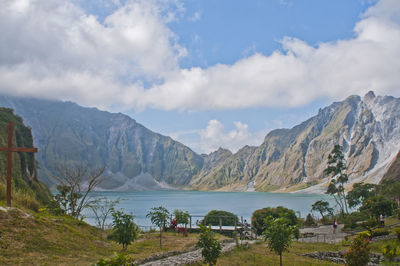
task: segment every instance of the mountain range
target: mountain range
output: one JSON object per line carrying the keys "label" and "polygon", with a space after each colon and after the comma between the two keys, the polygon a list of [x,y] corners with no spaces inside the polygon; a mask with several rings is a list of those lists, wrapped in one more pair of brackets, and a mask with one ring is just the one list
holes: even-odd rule
{"label": "mountain range", "polygon": [[0,96],[0,106],[12,108],[32,129],[35,144],[38,148],[39,176],[41,180],[50,186],[54,186],[54,176],[58,167],[76,163],[84,163],[92,167],[107,166],[109,177],[102,185],[100,189],[119,190],[182,189],[239,191],[285,191],[324,192],[329,177],[324,176],[328,156],[334,145],[339,144],[343,146],[345,157],[348,163],[349,184],[362,181],[377,183],[383,178],[398,177],[400,156],[396,156],[400,149],[400,99],[389,96],[376,96],[372,91],[363,96],[351,96],[346,99],[319,110],[318,114],[290,129],[279,129],[269,132],[260,146],[245,146],[235,153],[222,148],[207,155],[196,153],[184,145],[168,137],[153,132],[126,115],[119,113],[111,113],[92,108],[82,107],[74,103],[4,96]]}

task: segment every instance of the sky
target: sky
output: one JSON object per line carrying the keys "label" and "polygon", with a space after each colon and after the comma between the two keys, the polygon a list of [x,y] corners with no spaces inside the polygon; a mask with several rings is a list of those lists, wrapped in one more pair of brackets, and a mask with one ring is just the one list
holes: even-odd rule
{"label": "sky", "polygon": [[82,105],[126,114],[153,131],[170,136],[200,153],[209,153],[221,147],[236,151],[245,145],[260,145],[268,132],[276,128],[291,127],[317,114],[318,109],[354,94],[363,95],[371,89],[378,95],[400,96],[400,1],[392,0],[208,0],[0,0],[0,93],[16,96],[72,101]]}

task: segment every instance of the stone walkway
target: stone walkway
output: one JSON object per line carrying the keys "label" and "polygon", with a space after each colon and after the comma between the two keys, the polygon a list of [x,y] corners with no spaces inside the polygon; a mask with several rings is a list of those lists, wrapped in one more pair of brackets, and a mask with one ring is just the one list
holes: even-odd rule
{"label": "stone walkway", "polygon": [[307,242],[312,243],[317,242],[334,243],[338,243],[342,241],[345,237],[349,235],[348,233],[342,232],[342,230],[344,226],[343,224],[339,224],[334,235],[333,230],[333,229],[331,225],[325,225],[317,227],[313,227],[305,228],[300,229],[300,234],[308,233],[312,233],[315,235],[311,237],[304,237],[298,239],[300,240],[297,241],[303,242]]}
{"label": "stone walkway", "polygon": [[[197,249],[197,250],[166,258],[146,263],[140,265],[147,266],[161,266],[184,265],[198,262],[202,260],[201,249]],[[230,242],[228,243],[222,243],[222,253],[228,253],[233,251],[235,246],[235,242]],[[243,243],[253,244],[256,241],[243,241]]]}

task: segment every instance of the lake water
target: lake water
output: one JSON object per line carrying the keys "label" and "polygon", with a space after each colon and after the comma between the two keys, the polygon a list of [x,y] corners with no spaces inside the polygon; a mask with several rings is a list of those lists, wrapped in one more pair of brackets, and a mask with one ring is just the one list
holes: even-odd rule
{"label": "lake water", "polygon": [[[282,206],[293,210],[300,213],[301,217],[305,217],[310,212],[311,206],[315,201],[323,199],[328,201],[334,207],[334,202],[332,198],[327,195],[279,193],[257,192],[214,192],[192,191],[142,191],[138,192],[95,192],[91,193],[91,197],[106,197],[112,200],[120,198],[121,200],[116,209],[123,209],[124,212],[133,214],[135,218],[135,223],[139,225],[146,226],[152,225],[150,220],[145,217],[151,208],[161,206],[166,207],[171,212],[176,209],[181,209],[188,212],[193,216],[203,216],[212,210],[223,210],[231,212],[250,221],[251,216],[254,211],[260,208]],[[91,224],[95,223],[94,215],[91,210],[86,210],[84,214],[86,217],[85,221]],[[196,218],[194,218],[192,223],[196,223]]]}

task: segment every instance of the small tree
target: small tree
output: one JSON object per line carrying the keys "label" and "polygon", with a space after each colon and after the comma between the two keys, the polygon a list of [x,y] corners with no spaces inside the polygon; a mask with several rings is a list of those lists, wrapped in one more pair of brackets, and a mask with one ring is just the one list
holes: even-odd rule
{"label": "small tree", "polygon": [[316,225],[315,219],[314,219],[310,213],[306,216],[305,222],[304,220],[304,225],[308,226],[312,226]]}
{"label": "small tree", "polygon": [[351,266],[362,266],[367,265],[370,259],[369,257],[370,249],[369,244],[369,240],[367,235],[359,234],[353,240],[348,251],[345,255],[346,263],[346,265]]}
{"label": "small tree", "polygon": [[200,224],[200,233],[199,240],[197,244],[197,247],[202,248],[202,256],[205,262],[209,264],[210,265],[215,265],[219,256],[220,256],[222,248],[220,242],[215,239],[215,235],[214,234],[211,230],[211,226],[207,227],[203,225]]}
{"label": "small tree", "polygon": [[370,216],[376,218],[374,219],[378,220],[380,215],[388,216],[392,215],[394,203],[383,196],[379,195],[368,199],[364,201],[362,206],[360,207],[360,211],[366,211]]}
{"label": "small tree", "polygon": [[126,250],[127,246],[136,239],[138,235],[138,231],[139,231],[137,226],[134,222],[134,219],[132,215],[126,214],[120,211],[116,211],[112,213],[113,219],[113,227],[112,238],[118,243],[123,245],[123,249]]}
{"label": "small tree", "polygon": [[327,213],[333,213],[333,209],[329,207],[329,202],[321,200],[317,200],[312,206],[311,211],[318,212],[320,213],[322,219],[324,219],[324,214]]}
{"label": "small tree", "polygon": [[89,206],[93,212],[95,216],[97,224],[97,225],[100,229],[104,231],[105,227],[105,223],[108,217],[114,210],[115,206],[119,203],[120,199],[119,198],[115,200],[110,200],[104,197],[105,198],[101,198],[94,200]]}
{"label": "small tree", "polygon": [[151,219],[152,224],[156,225],[160,230],[160,250],[162,247],[162,231],[166,230],[165,229],[166,224],[170,215],[168,210],[165,208],[161,206],[159,207],[155,207],[151,209],[151,211],[145,216]]}
{"label": "small tree", "polygon": [[287,250],[288,250],[291,244],[296,228],[296,226],[289,225],[289,221],[285,218],[280,218],[274,219],[271,215],[265,219],[265,223],[267,226],[264,232],[264,238],[268,245],[271,251],[273,251],[280,256],[280,265],[282,266],[282,253]]}
{"label": "small tree", "polygon": [[266,229],[265,218],[269,216],[271,216],[274,218],[281,218],[279,217],[285,218],[289,221],[289,225],[297,225],[298,221],[298,219],[294,211],[290,209],[280,206],[279,206],[275,208],[269,207],[257,210],[253,212],[251,220],[252,227],[253,227],[257,230],[257,234],[261,235],[265,230]]}
{"label": "small tree", "polygon": [[344,212],[348,213],[348,210],[346,198],[344,185],[348,180],[348,176],[345,172],[346,168],[346,162],[343,155],[342,151],[342,147],[339,145],[335,145],[331,153],[328,157],[328,165],[324,172],[327,176],[333,176],[327,189],[327,193],[334,196],[335,200],[341,209],[341,212],[344,213]]}
{"label": "small tree", "polygon": [[205,225],[208,225],[216,226],[220,225],[220,219],[221,217],[222,226],[232,226],[239,222],[239,218],[234,214],[230,212],[221,210],[213,210],[208,213],[207,213],[202,222],[203,223],[204,221]]}
{"label": "small tree", "polygon": [[175,209],[174,212],[175,219],[178,225],[179,224],[184,224],[186,228],[186,226],[189,222],[190,215],[189,214],[187,211],[182,211],[184,210]]}
{"label": "small tree", "polygon": [[83,209],[87,208],[91,203],[87,195],[92,191],[104,180],[103,175],[106,168],[102,167],[90,170],[88,166],[82,164],[80,165],[69,167],[65,166],[58,169],[58,175],[54,177],[61,183],[57,187],[58,192],[55,196],[55,200],[59,203],[60,207],[68,214],[75,218],[79,218]]}

